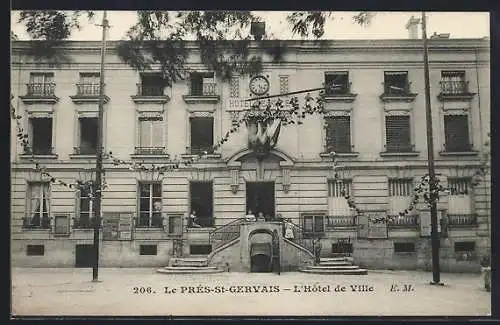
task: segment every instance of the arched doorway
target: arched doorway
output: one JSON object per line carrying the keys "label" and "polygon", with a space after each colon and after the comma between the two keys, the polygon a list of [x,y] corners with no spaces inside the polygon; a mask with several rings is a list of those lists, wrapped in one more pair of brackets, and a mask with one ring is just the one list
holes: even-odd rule
{"label": "arched doorway", "polygon": [[250,264],[250,272],[272,272],[272,236],[269,230],[265,229],[259,229],[249,234]]}

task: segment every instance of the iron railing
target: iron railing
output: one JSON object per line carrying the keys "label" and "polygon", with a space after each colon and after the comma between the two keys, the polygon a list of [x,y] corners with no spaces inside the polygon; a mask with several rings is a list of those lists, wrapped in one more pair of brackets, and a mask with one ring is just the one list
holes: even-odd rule
{"label": "iron railing", "polygon": [[209,240],[212,247],[212,251],[240,237],[240,225],[247,220],[244,218],[238,218],[226,224],[215,229],[209,233]]}
{"label": "iron railing", "polygon": [[137,96],[151,97],[158,96],[164,96],[164,89],[165,87],[161,85],[138,83],[137,86]]}
{"label": "iron railing", "polygon": [[355,227],[356,225],[356,216],[326,216],[326,229],[329,230],[341,227]]}
{"label": "iron railing", "polygon": [[334,96],[350,94],[351,92],[351,82],[346,82],[348,83],[336,84],[332,85],[332,84],[325,83],[325,96]]}
{"label": "iron railing", "polygon": [[76,83],[77,91],[77,96],[86,97],[92,97],[99,96],[100,94],[100,84],[98,83],[78,83],[77,85]]}
{"label": "iron railing", "polygon": [[396,215],[398,216],[388,216],[388,219],[387,226],[391,228],[414,228],[419,226],[419,216],[417,215],[408,215],[402,216]]}
{"label": "iron railing", "polygon": [[447,215],[447,225],[450,226],[476,226],[477,224],[477,215],[473,214],[451,214]]}
{"label": "iron railing", "polygon": [[441,94],[446,95],[455,95],[466,94],[469,92],[468,89],[469,82],[468,81],[460,80],[456,80],[452,81],[448,80],[442,80],[441,82],[440,80],[441,90]]}
{"label": "iron railing", "polygon": [[82,146],[78,147],[74,147],[74,154],[77,155],[94,155],[98,152],[97,151],[96,147]]}
{"label": "iron railing", "polygon": [[161,212],[153,212],[152,215],[147,214],[149,215],[138,216],[134,217],[134,222],[135,228],[162,228],[162,230],[164,226],[163,223],[164,218],[161,214]]}
{"label": "iron railing", "polygon": [[94,217],[90,217],[80,216],[81,217],[77,217],[73,218],[73,229],[93,229],[94,227],[95,218]]}
{"label": "iron railing", "polygon": [[23,225],[22,227],[26,229],[50,229],[51,227],[51,217],[49,217],[48,213],[43,213],[42,218],[38,215],[30,217],[24,217],[23,220]]}
{"label": "iron railing", "polygon": [[55,83],[28,83],[27,85],[26,83],[27,89],[27,96],[32,97],[54,97],[55,95]]}
{"label": "iron railing", "polygon": [[410,94],[410,82],[400,83],[388,83],[384,82],[384,96],[406,96]]}
{"label": "iron railing", "polygon": [[190,89],[189,95],[192,96],[215,96],[216,94],[216,83],[214,83],[204,82],[203,84],[199,85],[192,85]]}
{"label": "iron railing", "polygon": [[161,155],[165,154],[165,147],[135,147],[135,154],[138,155]]}

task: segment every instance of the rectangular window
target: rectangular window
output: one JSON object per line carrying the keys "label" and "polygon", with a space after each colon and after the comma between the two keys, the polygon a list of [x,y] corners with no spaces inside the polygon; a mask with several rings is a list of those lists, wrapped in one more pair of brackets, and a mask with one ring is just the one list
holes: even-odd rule
{"label": "rectangular window", "polygon": [[467,86],[465,79],[465,71],[441,71],[441,92],[444,94],[462,94],[467,92],[466,86]]}
{"label": "rectangular window", "polygon": [[410,118],[409,114],[404,116],[385,116],[386,128],[386,152],[408,152],[412,151],[410,131]]}
{"label": "rectangular window", "polygon": [[54,234],[59,235],[69,235],[70,228],[69,221],[69,216],[67,215],[57,215],[55,216],[54,217]]}
{"label": "rectangular window", "polygon": [[140,255],[157,255],[157,245],[140,245]]}
{"label": "rectangular window", "polygon": [[140,91],[139,95],[144,96],[164,96],[165,81],[160,74],[142,74],[141,77]]}
{"label": "rectangular window", "polygon": [[179,215],[170,215],[168,218],[168,230],[169,234],[181,235],[182,233],[183,221],[183,216]]}
{"label": "rectangular window", "polygon": [[[348,216],[352,216],[354,212],[353,212],[345,198],[346,195],[352,195],[352,184],[351,180],[338,180],[332,179],[328,181],[328,216],[332,217],[339,216],[344,217]],[[326,221],[334,220],[334,218],[331,218]]]}
{"label": "rectangular window", "polygon": [[303,218],[303,223],[304,235],[308,237],[315,237],[324,234],[325,229],[324,220],[324,216],[322,215],[304,215]]}
{"label": "rectangular window", "polygon": [[202,154],[205,152],[209,153],[212,151],[213,143],[213,127],[214,121],[213,117],[191,117],[190,120],[191,142],[191,154]]}
{"label": "rectangular window", "polygon": [[469,215],[472,214],[472,195],[471,191],[472,187],[470,178],[448,178],[448,186],[450,193],[448,199],[448,209],[447,211],[449,218],[456,218],[459,216]]}
{"label": "rectangular window", "polygon": [[405,197],[409,196],[413,194],[413,180],[411,179],[389,179],[389,196],[405,196]]}
{"label": "rectangular window", "polygon": [[341,72],[325,72],[324,78],[325,90],[325,94],[328,95],[342,94],[346,94],[350,92],[349,77],[348,72],[344,72],[340,71]]}
{"label": "rectangular window", "polygon": [[212,250],[212,246],[210,245],[190,245],[190,254],[193,255],[209,255]]}
{"label": "rectangular window", "polygon": [[139,124],[139,138],[137,152],[139,154],[160,154],[164,152],[164,122],[162,116],[156,117],[140,117],[138,122]]}
{"label": "rectangular window", "polygon": [[190,75],[190,96],[211,96],[215,95],[215,80],[213,72],[192,72]]}
{"label": "rectangular window", "polygon": [[139,185],[139,217],[136,226],[139,227],[162,227],[162,184],[158,183],[140,182]]}
{"label": "rectangular window", "polygon": [[196,218],[194,221],[190,221],[189,226],[194,226],[198,225],[202,227],[212,227],[214,223],[213,222],[213,186],[212,182],[195,181],[190,183],[190,203],[191,211],[194,211]]}
{"label": "rectangular window", "polygon": [[445,147],[446,151],[455,152],[463,152],[471,150],[471,146],[469,138],[468,121],[468,115],[445,115],[444,118],[445,140]]}
{"label": "rectangular window", "polygon": [[79,129],[79,145],[76,153],[84,155],[87,154],[96,154],[97,150],[98,130],[98,119],[94,117],[81,117],[78,119]]}
{"label": "rectangular window", "polygon": [[27,245],[27,251],[26,249],[27,256],[43,256],[44,254],[44,245]]}
{"label": "rectangular window", "polygon": [[38,118],[29,118],[29,128],[30,142],[32,146],[33,153],[37,155],[52,155],[52,133],[53,123],[52,118],[48,117],[41,118],[37,117]]}
{"label": "rectangular window", "polygon": [[325,151],[328,152],[347,153],[351,152],[351,139],[350,120],[350,116],[336,116],[325,118],[326,126],[326,146]]}
{"label": "rectangular window", "polygon": [[456,253],[467,252],[471,252],[475,251],[475,242],[471,241],[466,241],[468,242],[455,242],[454,245],[454,250]]}
{"label": "rectangular window", "polygon": [[289,76],[287,75],[280,75],[279,78],[280,94],[285,94],[289,92]]}
{"label": "rectangular window", "polygon": [[35,228],[50,229],[50,184],[47,182],[33,182],[28,184],[28,203],[27,212],[28,216],[25,225],[30,228]]}
{"label": "rectangular window", "polygon": [[28,96],[54,96],[55,85],[54,80],[54,73],[30,73],[30,80],[28,86]]}
{"label": "rectangular window", "polygon": [[80,229],[92,229],[92,223],[91,221],[94,216],[93,201],[92,197],[94,196],[93,189],[89,186],[85,186],[80,189],[79,194],[79,208],[78,212],[79,214],[78,218],[75,222],[75,228]]}
{"label": "rectangular window", "polygon": [[80,79],[77,85],[77,94],[80,96],[99,96],[100,88],[100,73],[80,73]]}
{"label": "rectangular window", "polygon": [[389,95],[405,95],[409,94],[408,72],[404,71],[398,71],[390,72],[386,71],[384,74],[384,94]]}
{"label": "rectangular window", "polygon": [[415,243],[403,242],[397,242],[395,243],[394,244],[394,252],[397,253],[412,253],[416,251],[415,247]]}

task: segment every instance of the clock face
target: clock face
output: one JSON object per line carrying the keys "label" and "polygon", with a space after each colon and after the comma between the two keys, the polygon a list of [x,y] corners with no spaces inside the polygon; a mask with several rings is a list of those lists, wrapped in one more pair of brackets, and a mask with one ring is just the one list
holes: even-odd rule
{"label": "clock face", "polygon": [[267,93],[269,89],[269,82],[266,77],[262,76],[254,76],[250,81],[249,87],[251,92],[256,95],[262,95]]}

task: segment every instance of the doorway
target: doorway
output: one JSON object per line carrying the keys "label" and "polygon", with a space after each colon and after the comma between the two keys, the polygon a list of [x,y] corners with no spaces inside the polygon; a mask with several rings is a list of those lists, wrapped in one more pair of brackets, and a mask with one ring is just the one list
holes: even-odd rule
{"label": "doorway", "polygon": [[79,267],[88,268],[93,267],[94,263],[94,246],[90,244],[79,244],[81,245],[76,245],[75,250],[75,267]]}
{"label": "doorway", "polygon": [[274,182],[246,182],[246,211],[251,210],[256,217],[259,212],[263,212],[264,216],[274,217],[275,209],[275,195]]}

